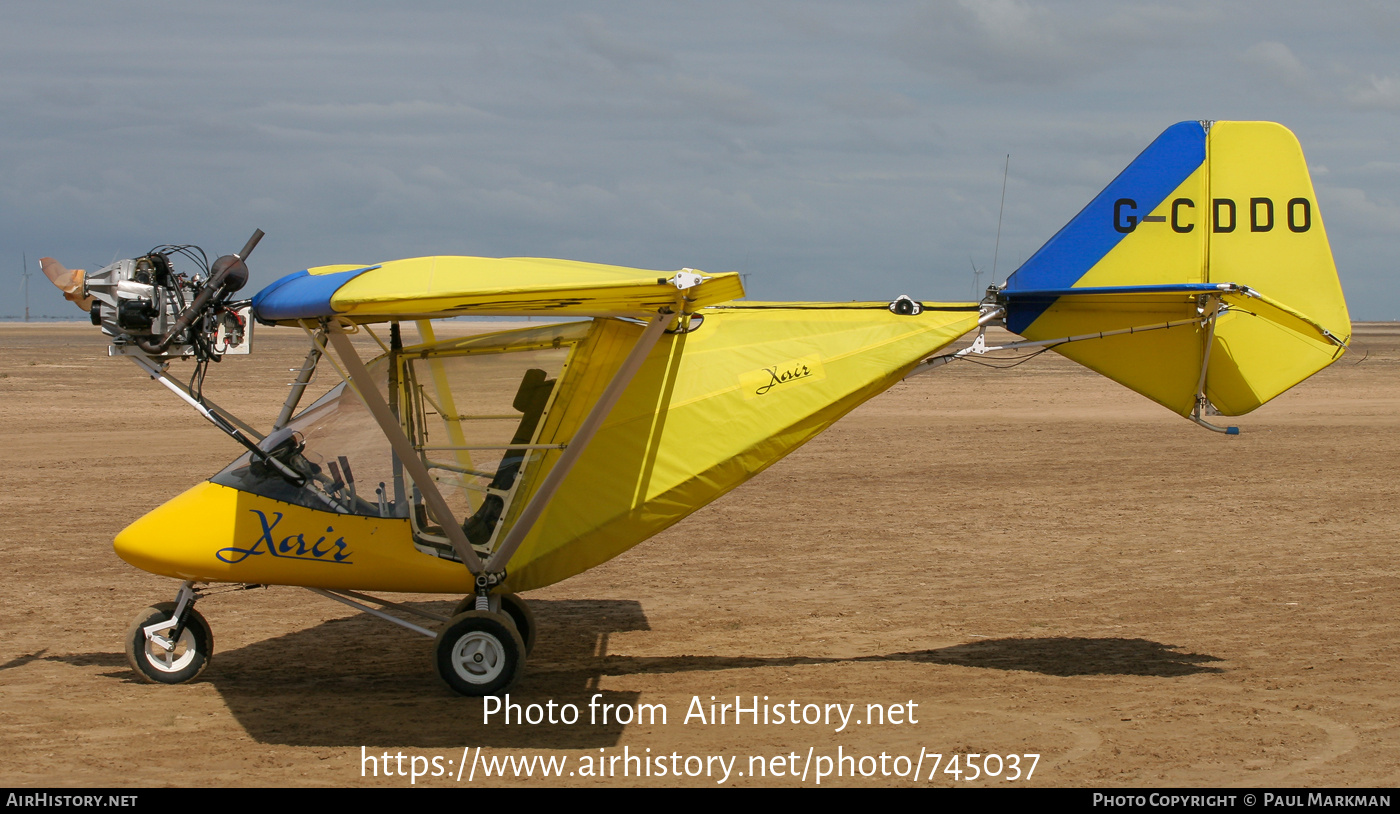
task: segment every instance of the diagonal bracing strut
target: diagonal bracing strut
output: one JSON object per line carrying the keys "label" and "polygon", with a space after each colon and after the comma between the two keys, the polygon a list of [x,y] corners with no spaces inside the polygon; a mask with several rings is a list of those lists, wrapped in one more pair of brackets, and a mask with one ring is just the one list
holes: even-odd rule
{"label": "diagonal bracing strut", "polygon": [[339,322],[330,322],[327,327],[327,335],[358,394],[378,424],[412,480],[422,494],[433,516],[437,518],[454,549],[462,561],[473,574],[481,574],[483,565],[441,494],[422,461],[404,432]]}
{"label": "diagonal bracing strut", "polygon": [[602,394],[569,442],[566,448],[519,516],[503,541],[491,557],[486,566],[488,573],[502,570],[538,520],[562,482],[584,451],[604,420],[636,374],[674,316],[670,311],[666,309],[653,317]]}
{"label": "diagonal bracing strut", "polygon": [[420,458],[384,399],[341,325],[333,322],[328,324],[326,334],[353,386],[386,436],[434,516],[438,518],[455,551],[473,575],[500,573],[528,534],[613,407],[632,380],[674,316],[668,309],[652,318],[624,361],[567,445],[560,457],[489,561],[484,564],[472,547]]}

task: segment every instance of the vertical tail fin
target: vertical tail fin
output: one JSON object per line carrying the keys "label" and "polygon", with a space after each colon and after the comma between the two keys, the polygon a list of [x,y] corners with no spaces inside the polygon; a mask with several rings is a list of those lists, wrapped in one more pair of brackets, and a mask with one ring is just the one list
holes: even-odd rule
{"label": "vertical tail fin", "polygon": [[1182,122],[1167,129],[1075,218],[1010,276],[1003,291],[1009,328],[1033,341],[1180,322],[1174,327],[1061,345],[1056,350],[1186,416],[1208,403],[1227,416],[1247,413],[1336,360],[1351,337],[1350,320],[1301,148],[1291,131],[1269,122]]}

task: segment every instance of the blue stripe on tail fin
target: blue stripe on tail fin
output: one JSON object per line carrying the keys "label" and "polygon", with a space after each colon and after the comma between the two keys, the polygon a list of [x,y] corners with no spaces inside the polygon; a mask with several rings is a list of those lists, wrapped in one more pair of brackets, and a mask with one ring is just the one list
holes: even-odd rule
{"label": "blue stripe on tail fin", "polygon": [[[1171,126],[1156,139],[1093,200],[1007,279],[1007,291],[1060,289],[1072,287],[1126,236],[1129,223],[1152,211],[1204,162],[1206,131],[1200,122],[1188,121]],[[1009,308],[1007,323],[1010,330],[1020,333],[1048,307],[1049,302],[1034,302]],[[1132,201],[1134,206],[1122,205],[1120,201]]]}

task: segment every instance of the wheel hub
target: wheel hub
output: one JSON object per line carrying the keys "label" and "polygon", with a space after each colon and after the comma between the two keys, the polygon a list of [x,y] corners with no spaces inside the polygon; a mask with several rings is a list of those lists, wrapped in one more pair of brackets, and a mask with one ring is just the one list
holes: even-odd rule
{"label": "wheel hub", "polygon": [[453,648],[452,655],[452,663],[455,670],[462,679],[472,684],[484,684],[495,680],[505,668],[505,651],[496,637],[484,632],[475,631],[461,637]]}
{"label": "wheel hub", "polygon": [[153,668],[168,673],[175,673],[188,666],[196,656],[195,638],[191,630],[185,629],[178,640],[168,648],[150,638],[146,642],[145,652],[147,660]]}

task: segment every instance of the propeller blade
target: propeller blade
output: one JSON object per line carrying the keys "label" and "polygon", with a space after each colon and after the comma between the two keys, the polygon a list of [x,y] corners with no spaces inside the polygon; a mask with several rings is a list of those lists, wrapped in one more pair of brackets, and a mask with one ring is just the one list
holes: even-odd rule
{"label": "propeller blade", "polygon": [[70,270],[51,257],[40,258],[41,269],[51,282],[64,293],[64,297],[85,311],[90,311],[94,299],[89,296],[84,296],[84,288],[83,284],[85,273],[82,269]]}

